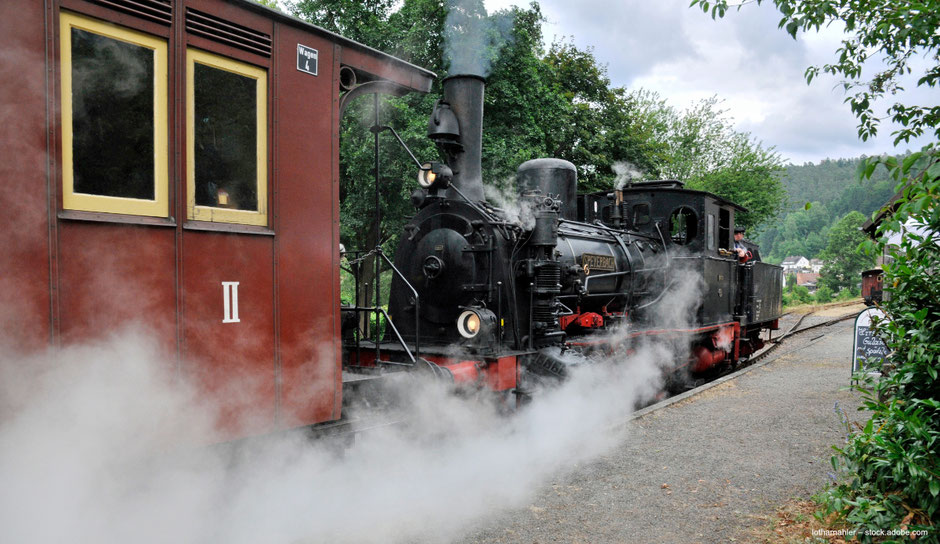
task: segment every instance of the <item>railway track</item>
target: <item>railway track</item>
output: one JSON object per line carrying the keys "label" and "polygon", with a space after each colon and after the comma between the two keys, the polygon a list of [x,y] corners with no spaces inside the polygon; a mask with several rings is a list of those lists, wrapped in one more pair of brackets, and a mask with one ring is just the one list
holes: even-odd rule
{"label": "railway track", "polygon": [[[858,312],[854,311],[828,320],[800,328],[805,319],[819,311],[815,310],[802,315],[785,333],[774,339],[772,344],[753,355],[740,364],[706,380],[685,391],[669,397],[635,411],[629,418],[631,420],[639,418],[651,412],[665,407],[695,395],[732,379],[758,365],[758,363],[772,355],[784,342],[784,340],[811,330],[823,328],[855,317]],[[852,306],[859,304],[858,300],[843,303],[828,305],[827,308],[834,308]]]}
{"label": "railway track", "polygon": [[[808,317],[816,313],[818,311],[813,311],[801,315],[799,319],[785,333],[773,340],[772,344],[760,352],[749,358],[747,362],[743,366],[748,366],[770,355],[780,346],[783,341],[790,336],[803,333],[807,331],[824,327],[855,317],[857,312],[848,313],[823,322],[818,323],[801,328],[799,328],[803,321]],[[841,303],[828,306],[828,308],[844,307],[857,305],[859,301],[848,301],[850,302]]]}

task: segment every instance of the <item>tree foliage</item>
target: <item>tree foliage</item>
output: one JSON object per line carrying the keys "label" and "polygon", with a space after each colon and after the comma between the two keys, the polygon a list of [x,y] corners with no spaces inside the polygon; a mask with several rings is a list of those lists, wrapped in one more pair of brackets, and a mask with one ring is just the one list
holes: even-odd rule
{"label": "tree foliage", "polygon": [[[936,276],[940,266],[940,208],[936,205],[940,194],[940,155],[935,148],[913,154],[903,161],[886,158],[885,163],[903,188],[897,211],[878,228],[879,239],[871,244],[872,253],[887,251],[894,261],[885,265],[885,282],[892,295],[884,305],[888,318],[877,323],[876,329],[892,351],[887,366],[888,377],[876,382],[869,379],[863,388],[864,408],[872,412],[872,417],[860,431],[851,434],[845,446],[837,449],[839,454],[832,463],[847,475],[847,481],[829,490],[823,497],[828,512],[835,512],[857,527],[867,529],[894,527],[928,531],[928,542],[938,538],[936,522],[940,517],[940,346],[940,284]],[[921,233],[906,232],[897,246],[888,242],[892,234],[902,231],[909,219],[921,226]]]}
{"label": "tree foliage", "polygon": [[787,214],[776,225],[766,228],[758,238],[762,251],[768,261],[778,263],[788,256],[804,256],[810,259],[821,257],[820,253],[826,248],[831,227],[836,220],[827,204],[817,201],[810,203],[805,207]]}
{"label": "tree foliage", "polygon": [[824,160],[816,164],[788,165],[782,177],[782,183],[789,197],[787,208],[779,220],[765,226],[758,239],[762,253],[768,261],[780,263],[787,256],[801,255],[810,258],[823,258],[822,251],[826,248],[831,227],[843,216],[852,211],[858,211],[867,217],[884,205],[894,194],[895,181],[888,174],[888,170],[882,166],[874,170],[869,178],[859,179],[857,174],[860,166],[866,163],[866,158]]}
{"label": "tree foliage", "polygon": [[821,271],[819,283],[834,292],[844,289],[851,289],[855,291],[860,281],[860,275],[862,271],[870,268],[875,264],[873,258],[860,250],[860,246],[867,239],[861,227],[867,218],[859,211],[853,211],[841,218],[832,228],[829,234],[827,247],[821,254],[826,263]]}
{"label": "tree foliage", "polygon": [[725,110],[720,109],[720,101],[717,96],[697,102],[681,113],[660,103],[659,115],[666,127],[664,138],[667,148],[665,160],[660,169],[660,176],[685,181],[690,188],[712,192],[744,206],[749,212],[736,217],[737,222],[748,228],[760,226],[775,218],[782,209],[786,200],[786,193],[780,181],[783,170],[782,161],[773,148],[764,148],[761,142],[753,140],[749,134],[735,131]]}

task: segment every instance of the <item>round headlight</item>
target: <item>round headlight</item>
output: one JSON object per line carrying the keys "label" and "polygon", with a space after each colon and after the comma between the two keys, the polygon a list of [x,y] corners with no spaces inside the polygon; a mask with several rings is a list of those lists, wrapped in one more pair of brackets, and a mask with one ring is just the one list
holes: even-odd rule
{"label": "round headlight", "polygon": [[423,188],[427,189],[431,187],[437,179],[437,175],[433,172],[431,163],[425,163],[419,171],[417,180],[419,185]]}
{"label": "round headlight", "polygon": [[458,317],[457,324],[458,332],[465,338],[472,338],[476,336],[481,329],[481,319],[479,315],[472,310],[466,310]]}
{"label": "round headlight", "polygon": [[422,165],[418,173],[417,181],[422,188],[427,189],[434,187],[441,189],[448,187],[453,176],[452,170],[445,164],[438,162],[430,162]]}

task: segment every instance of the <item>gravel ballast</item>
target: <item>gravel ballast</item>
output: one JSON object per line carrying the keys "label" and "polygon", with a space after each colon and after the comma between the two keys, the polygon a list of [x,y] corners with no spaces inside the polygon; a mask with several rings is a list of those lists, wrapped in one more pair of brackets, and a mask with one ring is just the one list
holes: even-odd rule
{"label": "gravel ballast", "polygon": [[545,486],[527,507],[503,512],[460,541],[470,543],[568,543],[675,542],[679,543],[744,541],[750,527],[766,522],[757,516],[767,515],[789,498],[813,495],[829,482],[831,446],[844,444],[845,430],[835,407],[836,402],[851,420],[860,420],[858,395],[848,388],[853,323],[852,319],[790,337],[776,352],[758,366],[704,392],[642,415],[629,423],[626,442],[592,463],[574,467]]}

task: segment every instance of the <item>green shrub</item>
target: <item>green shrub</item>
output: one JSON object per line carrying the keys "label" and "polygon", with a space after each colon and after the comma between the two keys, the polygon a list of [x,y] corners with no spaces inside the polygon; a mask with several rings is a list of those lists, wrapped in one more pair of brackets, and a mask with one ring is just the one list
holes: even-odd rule
{"label": "green shrub", "polygon": [[815,299],[817,303],[823,304],[831,302],[834,294],[830,288],[824,285],[818,288],[815,294]]}
{"label": "green shrub", "polygon": [[792,292],[794,297],[799,303],[804,304],[808,304],[814,301],[813,295],[809,291],[807,287],[803,286],[795,286]]}
{"label": "green shrub", "polygon": [[[900,529],[929,531],[919,542],[940,542],[940,531],[935,525],[940,516],[940,357],[940,284],[935,275],[940,269],[940,245],[936,238],[940,228],[940,207],[935,205],[940,195],[940,156],[936,147],[905,157],[902,163],[893,158],[873,160],[885,163],[899,182],[898,190],[903,192],[897,211],[886,219],[879,229],[879,241],[868,245],[871,252],[886,250],[896,260],[885,266],[885,285],[892,298],[883,305],[888,316],[873,325],[893,352],[884,365],[887,376],[877,382],[867,377],[859,388],[863,393],[863,408],[873,414],[864,427],[849,434],[845,445],[836,449],[832,464],[845,478],[845,482],[833,487],[821,496],[827,514],[835,513],[859,531]],[[909,218],[926,226],[927,236],[906,232],[898,247],[887,247],[887,235],[898,231]],[[860,534],[861,541],[883,540]]]}
{"label": "green shrub", "polygon": [[841,302],[850,300],[854,298],[858,298],[859,295],[853,292],[849,287],[845,289],[841,289],[836,295],[835,300]]}

